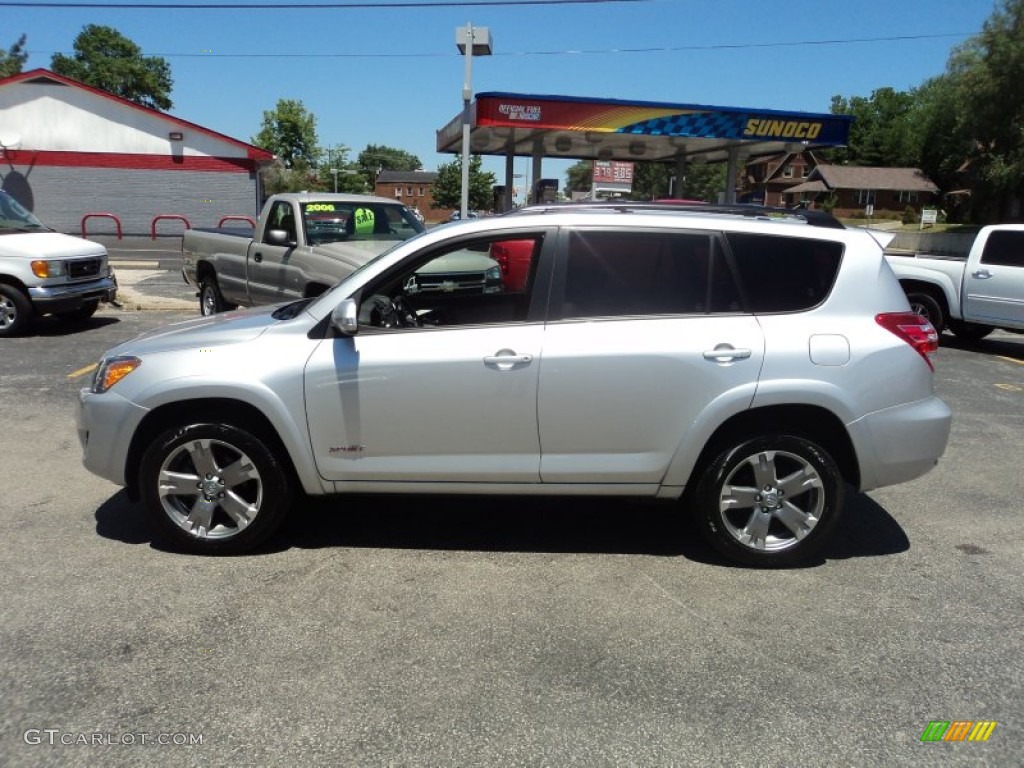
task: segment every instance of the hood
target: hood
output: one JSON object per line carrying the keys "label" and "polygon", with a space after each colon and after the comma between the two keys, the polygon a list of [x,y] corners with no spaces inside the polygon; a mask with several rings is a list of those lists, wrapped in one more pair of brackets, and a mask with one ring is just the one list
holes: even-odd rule
{"label": "hood", "polygon": [[464,272],[484,272],[491,268],[500,266],[497,262],[485,254],[466,251],[454,251],[432,260],[417,270],[418,274],[457,273]]}
{"label": "hood", "polygon": [[22,232],[2,234],[10,230],[2,230],[0,234],[0,257],[49,258],[95,257],[107,255],[106,249],[101,245],[81,238],[50,231]]}
{"label": "hood", "polygon": [[374,258],[378,255],[390,249],[398,244],[401,240],[355,240],[344,242],[335,242],[314,246],[313,250],[357,267],[361,266]]}
{"label": "hood", "polygon": [[151,354],[193,348],[206,348],[250,341],[260,335],[269,327],[279,322],[271,314],[282,305],[270,305],[218,314],[163,326],[143,334],[106,352],[105,358],[125,353],[142,357]]}

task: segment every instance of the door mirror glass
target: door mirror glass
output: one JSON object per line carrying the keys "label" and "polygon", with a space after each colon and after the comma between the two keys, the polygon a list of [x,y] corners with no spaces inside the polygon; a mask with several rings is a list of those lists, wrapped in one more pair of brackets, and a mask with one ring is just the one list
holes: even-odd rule
{"label": "door mirror glass", "polygon": [[281,246],[295,245],[290,239],[289,233],[282,229],[272,229],[267,231],[265,238],[265,242],[272,245]]}

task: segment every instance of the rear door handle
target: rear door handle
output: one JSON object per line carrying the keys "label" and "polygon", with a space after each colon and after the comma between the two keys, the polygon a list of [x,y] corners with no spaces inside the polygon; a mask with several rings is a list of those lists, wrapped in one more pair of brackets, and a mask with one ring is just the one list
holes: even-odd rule
{"label": "rear door handle", "polygon": [[752,353],[751,349],[739,348],[734,348],[731,344],[724,343],[716,345],[714,349],[703,352],[704,359],[715,362],[724,363],[751,358]]}
{"label": "rear door handle", "polygon": [[510,349],[503,349],[498,351],[495,355],[483,357],[483,361],[486,366],[498,369],[504,371],[511,370],[517,367],[528,365],[532,362],[533,356],[529,354],[518,354]]}
{"label": "rear door handle", "polygon": [[261,253],[258,252],[254,254],[254,261],[258,263],[261,262],[263,258]]}
{"label": "rear door handle", "polygon": [[992,277],[992,273],[986,269],[980,269],[972,273],[972,277],[979,279],[987,279]]}

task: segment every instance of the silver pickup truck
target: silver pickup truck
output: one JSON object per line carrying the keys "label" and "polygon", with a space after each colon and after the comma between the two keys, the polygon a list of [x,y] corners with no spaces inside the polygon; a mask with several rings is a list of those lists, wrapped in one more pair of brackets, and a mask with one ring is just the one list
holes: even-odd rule
{"label": "silver pickup truck", "polygon": [[255,228],[187,229],[182,240],[183,278],[197,289],[202,315],[210,315],[240,306],[268,304],[316,296],[382,252],[424,230],[423,225],[411,210],[393,199],[371,196],[318,193],[285,193],[272,196],[265,204]]}
{"label": "silver pickup truck", "polygon": [[967,340],[979,340],[997,328],[1024,332],[1024,224],[1001,224],[982,227],[965,256],[920,253],[902,254],[887,249],[886,257],[898,278],[914,310],[928,319],[938,331],[948,328],[956,335]]}

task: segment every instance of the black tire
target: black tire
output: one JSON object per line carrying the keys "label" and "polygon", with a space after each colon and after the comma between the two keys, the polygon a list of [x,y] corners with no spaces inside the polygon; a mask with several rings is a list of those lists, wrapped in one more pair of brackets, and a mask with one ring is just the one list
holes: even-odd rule
{"label": "black tire", "polygon": [[928,320],[935,328],[940,335],[945,327],[945,318],[944,313],[938,301],[931,295],[925,292],[914,291],[907,294],[907,297],[913,311]]}
{"label": "black tire", "polygon": [[216,277],[214,273],[210,272],[203,276],[200,283],[200,311],[203,316],[210,316],[214,314],[235,309],[236,305],[226,302],[220,291]]}
{"label": "black tire", "polygon": [[818,555],[840,519],[844,503],[845,486],[835,462],[823,448],[807,439],[791,435],[769,434],[744,441],[720,453],[700,474],[692,503],[696,521],[704,536],[715,549],[730,560],[749,566],[776,567],[798,564]]}
{"label": "black tire", "polygon": [[23,333],[31,321],[34,313],[31,303],[22,291],[11,285],[0,282],[0,337],[15,336]]}
{"label": "black tire", "polygon": [[982,325],[960,321],[950,320],[949,327],[955,336],[965,341],[972,342],[979,341],[989,335],[995,329],[989,326]]}
{"label": "black tire", "polygon": [[55,313],[56,317],[65,322],[81,322],[86,320],[93,316],[97,310],[100,302],[97,299],[85,302],[77,309],[64,312]]}
{"label": "black tire", "polygon": [[161,539],[176,549],[196,554],[236,554],[250,550],[268,539],[280,526],[287,514],[292,499],[289,473],[264,440],[255,434],[230,425],[199,423],[170,429],[154,440],[142,458],[139,474],[139,486],[143,503]]}

